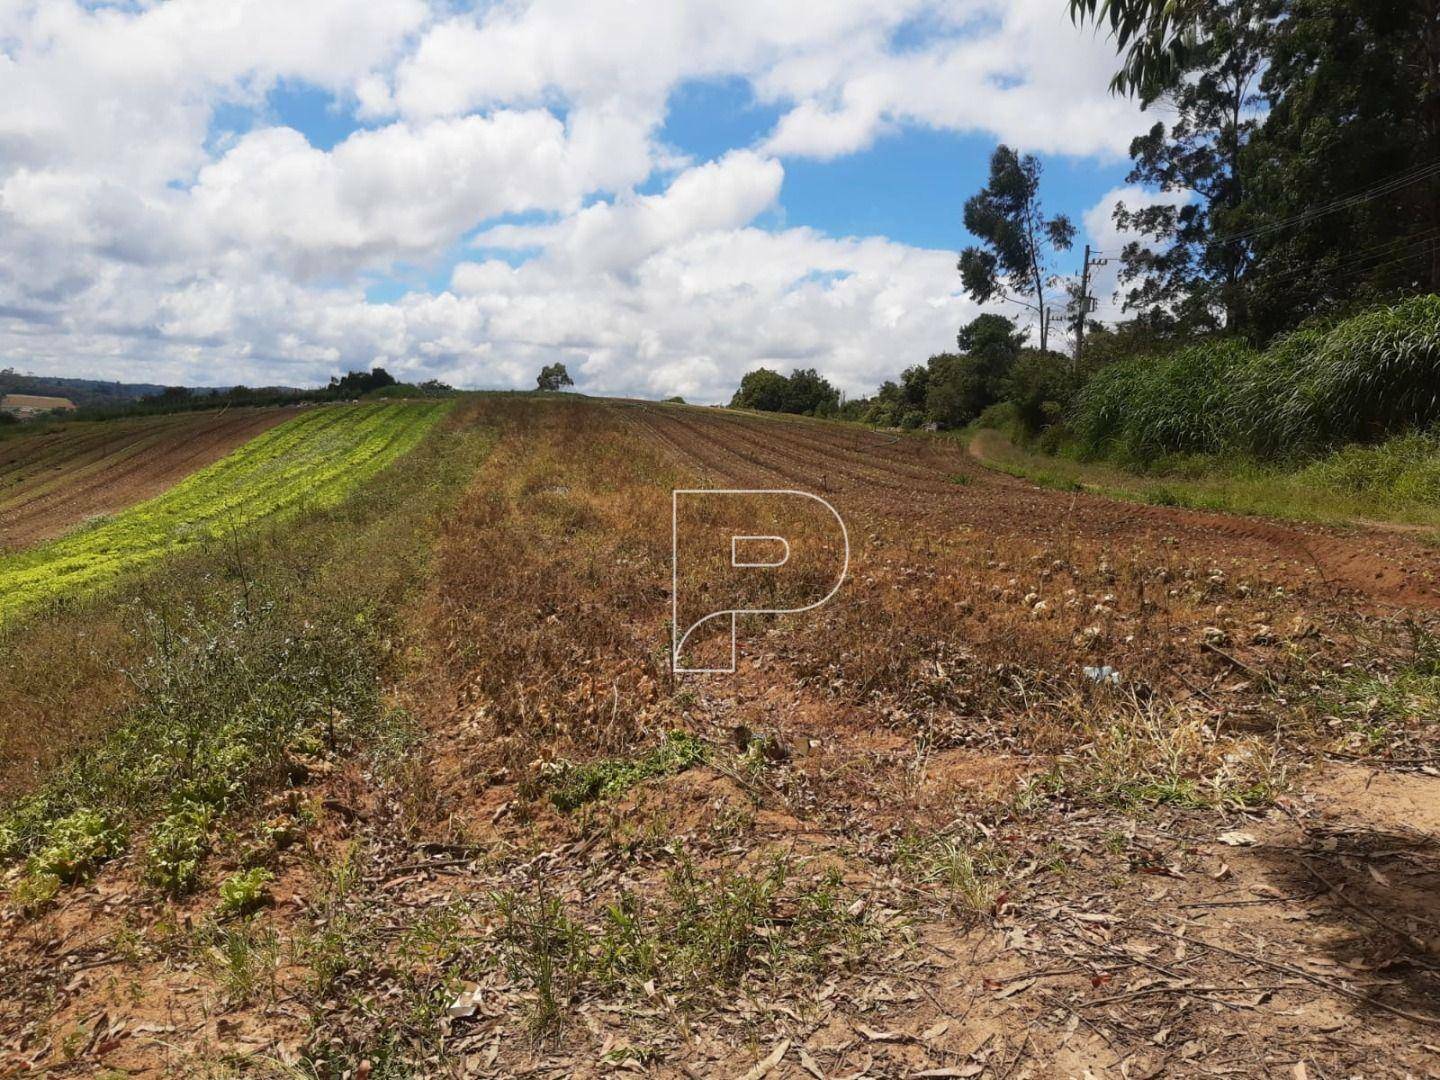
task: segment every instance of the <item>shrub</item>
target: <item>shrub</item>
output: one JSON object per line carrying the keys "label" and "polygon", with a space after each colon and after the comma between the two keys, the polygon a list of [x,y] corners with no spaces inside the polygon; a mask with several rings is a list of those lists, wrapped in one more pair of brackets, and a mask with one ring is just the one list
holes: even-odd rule
{"label": "shrub", "polygon": [[1005,396],[1014,405],[1014,415],[1023,435],[1029,437],[1059,422],[1072,406],[1081,382],[1072,360],[1060,354],[1027,349],[1022,352],[1006,379]]}
{"label": "shrub", "polygon": [[930,375],[926,384],[926,415],[941,427],[948,428],[961,426],[973,419],[996,398],[995,380],[985,369],[981,358],[954,354],[940,354],[929,358]]}
{"label": "shrub", "polygon": [[975,422],[975,426],[982,429],[988,429],[1011,433],[1014,429],[1018,421],[1015,404],[1009,401],[1002,401],[990,406],[981,412]]}

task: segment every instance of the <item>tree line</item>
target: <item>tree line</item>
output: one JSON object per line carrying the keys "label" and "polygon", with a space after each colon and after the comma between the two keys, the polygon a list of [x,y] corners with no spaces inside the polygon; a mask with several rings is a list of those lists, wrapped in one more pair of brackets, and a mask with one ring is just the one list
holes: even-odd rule
{"label": "tree line", "polygon": [[1407,295],[1440,292],[1440,0],[1068,0],[1073,19],[1111,31],[1122,59],[1111,89],[1134,96],[1144,108],[1165,115],[1129,147],[1133,166],[1126,181],[1158,192],[1193,192],[1188,203],[1116,209],[1116,222],[1136,235],[1119,254],[1125,311],[1163,337],[1222,331],[1259,346],[1309,320],[1338,318]]}
{"label": "tree line", "polygon": [[1114,220],[1128,238],[1120,251],[1104,253],[1118,263],[1121,317],[1106,327],[1093,318],[1094,299],[1078,274],[1061,274],[1059,260],[1074,248],[1076,229],[1067,217],[1043,208],[1041,161],[1002,144],[993,153],[986,184],[963,204],[963,223],[976,242],[960,253],[957,267],[964,290],[976,303],[1014,305],[1019,320],[986,313],[960,330],[956,352],[941,353],[885,382],[871,398],[847,400],[813,370],[750,372],[731,405],[848,418],[888,426],[959,427],[1000,404],[1019,435],[1035,435],[1071,416],[1090,377],[1118,360],[1149,364],[1200,342],[1218,347],[1196,356],[1222,356],[1225,342],[1303,361],[1297,332],[1321,335],[1371,311],[1381,323],[1414,316],[1402,299],[1440,292],[1440,0],[1066,0],[1073,21],[1111,33],[1119,59],[1111,89],[1135,98],[1157,121],[1131,143],[1128,183],[1172,198],[1141,206],[1117,205]]}

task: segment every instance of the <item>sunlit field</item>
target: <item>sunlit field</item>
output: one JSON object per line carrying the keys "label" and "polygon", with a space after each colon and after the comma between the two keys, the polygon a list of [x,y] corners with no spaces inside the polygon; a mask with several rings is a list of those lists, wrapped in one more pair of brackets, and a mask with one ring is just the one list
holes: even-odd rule
{"label": "sunlit field", "polygon": [[[340,495],[166,556],[132,574],[81,612],[52,607],[14,631],[2,688],[33,730],[74,711],[94,722],[56,726],[88,748],[28,772],[13,768],[26,732],[4,731],[12,796],[0,833],[8,861],[5,969],[17,991],[0,1009],[0,1026],[58,1049],[96,1007],[139,1027],[161,1013],[182,1032],[217,1014],[275,1059],[320,1072],[421,1073],[450,1046],[472,1046],[502,1074],[558,1059],[578,1073],[617,1060],[702,1062],[729,1076],[799,1044],[822,1072],[1003,1069],[1021,1050],[1062,1061],[1115,1045],[1158,1061],[1154,1041],[1131,1042],[1120,1024],[1164,1022],[1183,1045],[1262,1036],[1279,1056],[1303,1052],[1309,1023],[1345,1024],[1337,1068],[1396,1053],[1393,1032],[1435,1024],[1429,962],[1437,878],[1421,763],[1434,760],[1440,687],[1435,566],[1429,549],[1402,536],[1233,518],[1043,487],[986,470],[957,441],[671,405],[483,395],[440,410],[315,413],[252,442],[217,475],[333,476],[348,449],[289,462],[281,449],[404,438],[414,445]],[[671,673],[671,491],[691,487],[821,489],[846,520],[854,551],[847,581],[828,604],[800,615],[740,617],[736,674]],[[742,527],[795,538],[796,578],[750,599],[791,606],[830,582],[829,525],[760,507]],[[120,1039],[105,1057],[114,1068],[214,1069],[227,1050],[186,1037]],[[1356,972],[1342,962],[1377,947],[1414,968],[1404,980]],[[80,640],[92,655],[47,694],[21,693]],[[692,545],[735,516],[715,507],[683,524]],[[60,991],[76,965],[102,964],[116,975]],[[725,567],[713,583],[694,569],[682,587],[726,595]],[[1063,1018],[1073,1011],[1106,1027],[1083,1038]],[[40,944],[59,935],[73,960],[59,965]]]}
{"label": "sunlit field", "polygon": [[262,435],[158,497],[36,548],[0,558],[0,621],[55,598],[85,593],[166,555],[215,539],[272,516],[333,504],[361,482],[416,445],[445,411],[445,404],[404,404],[314,409]]}

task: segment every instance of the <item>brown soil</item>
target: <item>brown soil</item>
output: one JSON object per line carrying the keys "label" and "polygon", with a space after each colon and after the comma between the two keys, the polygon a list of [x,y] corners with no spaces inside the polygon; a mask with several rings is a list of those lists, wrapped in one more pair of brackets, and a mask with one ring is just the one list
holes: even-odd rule
{"label": "brown soil", "polygon": [[1162,543],[1196,555],[1209,554],[1284,573],[1286,581],[1319,587],[1336,599],[1392,607],[1440,608],[1440,560],[1434,549],[1382,527],[1330,527],[1272,522],[1262,519],[1121,502],[1092,494],[1054,491],[983,468],[956,445],[937,440],[902,439],[860,429],[770,418],[757,419],[638,405],[625,414],[711,479],[731,484],[785,483],[833,494],[837,504],[847,499],[881,505],[898,518],[946,519],[972,527],[990,537],[1020,536],[1029,539],[1072,535],[1121,547]]}
{"label": "brown soil", "polygon": [[[0,1044],[12,1065],[86,1076],[104,1065],[135,1075],[192,1075],[225,1063],[309,1062],[320,1075],[553,1076],[877,1077],[1440,1076],[1440,787],[1434,717],[1406,716],[1379,750],[1360,748],[1312,693],[1316,680],[1350,662],[1383,675],[1402,657],[1407,623],[1439,629],[1436,555],[1395,533],[1290,526],[1053,492],[983,470],[952,444],[843,427],[680,407],[509,399],[481,413],[502,439],[445,529],[414,650],[420,665],[396,696],[425,723],[428,738],[399,777],[357,762],[324,762],[304,788],[276,796],[256,816],[302,802],[316,813],[301,846],[274,856],[276,905],[254,924],[282,942],[268,988],[240,1002],[185,930],[206,922],[234,852],[217,852],[200,896],[178,905],[156,901],[124,858],[37,919],[6,921],[0,975],[18,991],[0,1004]],[[658,905],[682,862],[711,877],[756,871],[777,855],[793,861],[794,888],[830,879],[865,944],[855,952],[829,945],[804,965],[786,951],[799,899],[788,889],[754,951],[762,959],[732,983],[697,988],[662,970],[643,986],[587,983],[565,998],[558,1028],[535,1035],[536,981],[500,947],[495,893],[554,896],[580,925],[597,926],[624,895]],[[804,619],[742,624],[740,672],[672,680],[667,671],[670,487],[793,487],[829,496],[851,527],[852,577],[835,601]],[[678,727],[711,745],[708,762],[564,814],[547,798],[550,763],[636,755]],[[346,925],[346,971],[317,992],[303,941]],[[962,864],[905,853],[942,838],[981,859],[982,889],[967,893]],[[440,916],[457,920],[447,945],[408,951],[406,934]],[[464,983],[476,984],[474,1013],[450,1020],[442,1010]],[[1094,686],[1079,669],[1104,662],[1124,673],[1121,689]],[[1135,759],[1156,783],[1117,791],[1113,774]],[[358,880],[341,896],[331,866],[364,853]]]}
{"label": "brown soil", "polygon": [[75,423],[43,434],[17,437],[0,442],[0,551],[19,549],[62,534],[96,516],[110,514],[161,493],[190,474],[208,466],[242,444],[294,415],[292,410],[266,408],[178,414],[139,419]]}

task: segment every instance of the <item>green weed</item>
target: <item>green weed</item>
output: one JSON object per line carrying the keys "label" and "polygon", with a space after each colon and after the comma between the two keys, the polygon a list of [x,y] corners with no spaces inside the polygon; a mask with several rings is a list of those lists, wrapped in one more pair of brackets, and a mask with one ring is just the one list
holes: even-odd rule
{"label": "green weed", "polygon": [[1352,752],[1383,757],[1414,744],[1414,753],[1432,745],[1440,731],[1440,638],[1413,626],[1411,655],[1381,671],[1369,666],[1348,666],[1318,680],[1310,704],[1311,709],[1339,738],[1343,747]]}
{"label": "green weed", "polygon": [[1082,749],[1062,758],[1033,784],[1046,792],[1080,802],[1100,803],[1128,809],[1166,805],[1252,809],[1269,805],[1285,785],[1284,769],[1276,760],[1274,748],[1257,739],[1216,738],[1202,717],[1189,717],[1156,706],[1134,703],[1106,719],[1085,722]]}
{"label": "green weed", "polygon": [[621,890],[593,925],[580,920],[541,885],[532,893],[506,892],[495,897],[502,954],[512,976],[533,989],[532,1028],[540,1035],[557,1030],[568,1007],[587,987],[636,990],[654,981],[684,1004],[736,985],[752,973],[829,970],[859,957],[878,940],[874,929],[849,911],[855,902],[834,872],[800,880],[788,859],[775,856],[753,870],[700,868],[685,858],[667,873],[662,891]]}
{"label": "green weed", "polygon": [[560,811],[569,812],[596,800],[616,797],[645,780],[680,772],[705,760],[705,745],[686,732],[676,731],[668,734],[660,746],[639,758],[629,759],[608,759],[581,765],[560,762],[548,780],[555,787],[550,796],[552,802]]}
{"label": "green weed", "polygon": [[249,1003],[262,996],[274,997],[281,950],[277,932],[272,927],[261,927],[248,922],[220,928],[208,926],[199,931],[203,947],[202,960],[210,975],[221,985],[228,1001],[236,1005]]}
{"label": "green weed", "polygon": [[558,1028],[563,1010],[568,1006],[589,965],[591,940],[588,930],[568,917],[561,899],[541,889],[532,899],[514,892],[496,895],[495,902],[501,921],[500,940],[512,977],[529,981],[536,995],[531,1014],[531,1029],[538,1035],[551,1034]]}
{"label": "green weed", "polygon": [[973,920],[992,916],[1016,860],[997,845],[981,836],[942,835],[928,836],[909,834],[898,842],[894,858],[897,868],[921,883],[937,886],[944,894],[953,913],[962,918]]}

